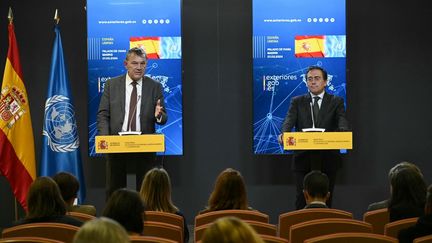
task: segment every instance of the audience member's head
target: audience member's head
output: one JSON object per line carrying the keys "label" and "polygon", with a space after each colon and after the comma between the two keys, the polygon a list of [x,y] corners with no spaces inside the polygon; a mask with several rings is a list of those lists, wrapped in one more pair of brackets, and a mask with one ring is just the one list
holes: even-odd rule
{"label": "audience member's head", "polygon": [[310,172],[305,176],[303,186],[304,187],[303,191],[307,205],[314,201],[326,202],[330,195],[329,188],[329,180],[326,174],[322,173],[321,171],[315,170]]}
{"label": "audience member's head", "polygon": [[29,191],[27,195],[27,200],[28,210],[26,218],[30,219],[37,218],[47,217],[61,215],[65,215],[66,211],[66,205],[60,193],[60,191],[55,181],[49,177],[37,177],[33,182],[30,187]]}
{"label": "audience member's head", "polygon": [[390,182],[391,182],[393,177],[401,170],[407,168],[412,169],[418,173],[423,176],[420,169],[415,164],[408,162],[404,161],[397,164],[393,167],[390,170],[388,176]]}
{"label": "audience member's head", "polygon": [[146,210],[159,211],[166,212],[175,213],[179,211],[177,207],[173,203],[171,197],[171,185],[170,178],[166,170],[162,168],[154,168],[147,172],[143,180],[141,187],[140,194],[146,206]]}
{"label": "audience member's head", "polygon": [[207,211],[212,211],[234,209],[240,209],[245,210],[249,208],[248,205],[246,188],[245,183],[242,176],[239,171],[235,170],[231,168],[228,168],[221,172],[217,178],[215,184],[213,191],[210,196],[208,203]]}
{"label": "audience member's head", "polygon": [[56,182],[59,187],[62,196],[65,202],[69,205],[73,205],[75,199],[76,199],[78,191],[80,187],[79,182],[75,176],[67,172],[60,172],[53,176],[53,180]]}
{"label": "audience member's head", "polygon": [[390,182],[391,184],[391,196],[389,202],[389,209],[395,205],[400,204],[407,204],[415,206],[420,206],[424,205],[426,195],[427,187],[422,175],[417,171],[411,168],[403,168],[393,175]]}
{"label": "audience member's head", "polygon": [[251,226],[237,218],[233,217],[225,217],[218,219],[208,228],[205,231],[201,242],[204,243],[264,243],[264,242],[255,231]]}
{"label": "audience member's head", "polygon": [[114,243],[125,243],[130,242],[128,234],[125,230],[120,224],[113,220],[105,217],[100,217],[102,218],[97,218],[86,222],[79,230],[75,235],[73,242],[76,243],[91,243],[95,242]]}
{"label": "audience member's head", "polygon": [[428,188],[427,193],[425,207],[425,214],[428,215],[432,214],[432,183]]}
{"label": "audience member's head", "polygon": [[102,215],[115,220],[119,223],[127,230],[129,234],[142,234],[143,230],[144,215],[145,207],[143,202],[139,194],[135,191],[130,190],[126,189],[118,189],[112,194],[108,200]]}

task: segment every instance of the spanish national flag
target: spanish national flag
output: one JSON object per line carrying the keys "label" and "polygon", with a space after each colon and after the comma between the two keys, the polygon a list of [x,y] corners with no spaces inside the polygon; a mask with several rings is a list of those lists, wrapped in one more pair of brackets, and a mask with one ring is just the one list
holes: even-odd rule
{"label": "spanish national flag", "polygon": [[131,37],[130,40],[130,48],[136,47],[140,47],[141,48],[145,51],[148,59],[160,59],[161,54],[160,47],[160,37]]}
{"label": "spanish national flag", "polygon": [[24,85],[22,71],[19,59],[19,53],[12,21],[8,24],[9,40],[9,45],[5,68],[3,77],[0,102],[0,172],[6,177],[10,184],[16,198],[27,211],[26,198],[30,185],[36,176],[35,162],[34,141],[27,93]]}
{"label": "spanish national flag", "polygon": [[324,49],[325,51],[324,42],[324,36],[320,35],[316,36],[296,36],[295,39],[295,57],[306,58],[321,58],[325,56]]}

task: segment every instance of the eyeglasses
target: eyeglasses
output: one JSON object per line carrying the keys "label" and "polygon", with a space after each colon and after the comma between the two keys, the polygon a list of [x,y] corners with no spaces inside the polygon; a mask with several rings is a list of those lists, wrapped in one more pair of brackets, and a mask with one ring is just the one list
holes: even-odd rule
{"label": "eyeglasses", "polygon": [[318,81],[322,80],[322,77],[320,76],[312,76],[314,77],[310,76],[308,77],[307,78],[308,83],[309,82],[314,81],[312,80]]}

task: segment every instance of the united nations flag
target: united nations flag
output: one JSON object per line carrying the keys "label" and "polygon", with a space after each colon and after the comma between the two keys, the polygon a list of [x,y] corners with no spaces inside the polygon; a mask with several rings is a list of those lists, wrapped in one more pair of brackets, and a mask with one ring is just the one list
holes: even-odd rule
{"label": "united nations flag", "polygon": [[78,195],[79,204],[83,202],[85,197],[85,184],[82,169],[81,156],[79,148],[79,140],[72,97],[65,63],[59,26],[55,25],[55,37],[52,58],[51,68],[44,116],[43,137],[41,167],[40,172],[41,176],[52,176],[59,172],[65,171],[74,175],[80,181],[80,189]]}

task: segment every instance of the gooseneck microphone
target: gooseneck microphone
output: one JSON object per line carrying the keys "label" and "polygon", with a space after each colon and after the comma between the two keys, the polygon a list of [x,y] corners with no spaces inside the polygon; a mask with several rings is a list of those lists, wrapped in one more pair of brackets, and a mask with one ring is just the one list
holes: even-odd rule
{"label": "gooseneck microphone", "polygon": [[313,104],[311,100],[309,103],[310,104],[310,108],[312,120],[312,127],[314,130],[315,126],[315,117],[313,108]]}

